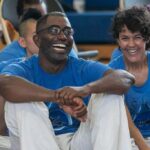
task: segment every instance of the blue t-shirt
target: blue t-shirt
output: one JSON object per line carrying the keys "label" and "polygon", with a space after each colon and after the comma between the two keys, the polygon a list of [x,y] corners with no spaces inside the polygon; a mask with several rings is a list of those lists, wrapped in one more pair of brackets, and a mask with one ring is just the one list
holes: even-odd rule
{"label": "blue t-shirt", "polygon": [[0,71],[1,73],[2,69],[11,64],[11,63],[15,63],[21,61],[23,61],[28,58],[24,57],[21,57],[21,58],[12,59],[5,61],[0,62]]}
{"label": "blue t-shirt", "polygon": [[[150,52],[145,52],[147,53],[148,65],[148,78],[143,85],[139,86],[137,86],[133,85],[128,91],[125,95],[125,100],[132,117],[133,120],[135,124],[139,129],[144,137],[150,137]],[[115,69],[122,69],[126,70],[125,63],[122,55],[116,59],[110,62],[109,65],[111,67]]]}
{"label": "blue t-shirt", "polygon": [[118,56],[122,55],[122,52],[120,48],[115,48],[117,49],[114,49],[111,55],[111,61],[118,57]]}
{"label": "blue t-shirt", "polygon": [[[26,57],[27,56],[26,49],[20,46],[21,45],[17,42],[19,41],[13,41],[12,43],[8,45],[3,49],[2,50],[0,53],[0,62],[9,60],[18,58],[22,57]],[[69,52],[69,56],[76,57],[74,58],[78,58],[77,54],[73,48],[72,47],[70,54]]]}
{"label": "blue t-shirt", "polygon": [[[102,77],[107,70],[111,68],[105,65],[95,61],[86,60],[73,58],[74,57],[69,57],[66,65],[64,69],[57,73],[47,73],[40,67],[39,62],[39,57],[37,56],[33,56],[27,60],[13,64],[11,64],[3,69],[2,73],[5,74],[21,76],[21,77],[25,78],[30,81],[46,88],[55,90],[61,88],[65,86],[80,86],[85,85],[85,84],[96,80]],[[48,105],[49,111],[49,117],[52,122],[56,135],[64,133],[75,132],[79,126],[79,121],[67,114],[55,103],[53,102],[46,102],[47,107]],[[87,105],[89,98],[89,97],[86,97],[84,100]]]}
{"label": "blue t-shirt", "polygon": [[9,60],[18,58],[22,57],[26,57],[27,53],[26,55],[26,49],[20,46],[21,45],[17,42],[19,41],[13,41],[12,43],[8,45],[3,49],[2,50],[0,53],[0,62]]}

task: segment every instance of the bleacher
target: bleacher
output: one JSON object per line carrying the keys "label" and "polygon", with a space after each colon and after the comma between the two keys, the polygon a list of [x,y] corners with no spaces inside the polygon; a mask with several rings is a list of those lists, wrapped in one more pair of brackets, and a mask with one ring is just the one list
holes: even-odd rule
{"label": "bleacher", "polygon": [[[93,50],[97,49],[99,52],[99,54],[96,59],[107,62],[109,60],[112,50],[117,46],[113,38],[112,38],[110,30],[112,17],[115,13],[115,12],[119,7],[119,0],[106,0],[108,1],[100,0],[85,0],[84,12],[66,12],[69,19],[75,31],[75,33],[74,37],[79,49],[82,50]],[[65,3],[71,7],[73,7],[73,0],[62,0],[63,3]]]}

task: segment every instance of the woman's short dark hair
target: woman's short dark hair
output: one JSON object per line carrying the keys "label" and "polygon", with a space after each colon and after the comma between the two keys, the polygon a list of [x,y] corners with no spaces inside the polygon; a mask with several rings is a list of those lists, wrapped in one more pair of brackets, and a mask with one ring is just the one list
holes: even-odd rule
{"label": "woman's short dark hair", "polygon": [[134,33],[135,32],[140,32],[144,39],[144,40],[148,41],[150,37],[150,12],[144,7],[139,7],[135,6],[125,10],[118,10],[118,11],[114,17],[112,23],[112,34],[115,39],[117,39],[119,38],[119,34],[124,26],[126,26],[130,31]]}

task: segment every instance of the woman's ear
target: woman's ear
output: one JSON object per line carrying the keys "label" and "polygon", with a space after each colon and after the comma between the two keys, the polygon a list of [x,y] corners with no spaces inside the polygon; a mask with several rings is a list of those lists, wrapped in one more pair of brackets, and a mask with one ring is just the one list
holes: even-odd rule
{"label": "woman's ear", "polygon": [[38,35],[36,34],[34,35],[33,36],[33,40],[39,49],[40,46],[40,39]]}
{"label": "woman's ear", "polygon": [[146,44],[150,43],[150,39],[149,37],[146,41]]}
{"label": "woman's ear", "polygon": [[120,43],[119,39],[116,39],[117,44],[120,45]]}
{"label": "woman's ear", "polygon": [[146,42],[146,50],[150,49],[150,37]]}
{"label": "woman's ear", "polygon": [[26,48],[27,47],[25,39],[23,37],[19,37],[18,42],[19,43],[21,47]]}
{"label": "woman's ear", "polygon": [[119,39],[116,39],[117,44],[119,44]]}

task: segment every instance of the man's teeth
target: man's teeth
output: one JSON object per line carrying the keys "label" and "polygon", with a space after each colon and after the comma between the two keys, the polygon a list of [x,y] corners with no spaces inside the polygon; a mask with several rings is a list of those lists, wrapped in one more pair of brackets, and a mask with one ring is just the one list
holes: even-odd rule
{"label": "man's teeth", "polygon": [[53,48],[54,47],[66,48],[66,45],[62,44],[53,44]]}
{"label": "man's teeth", "polygon": [[55,47],[55,50],[58,51],[64,51],[64,48],[61,48]]}

